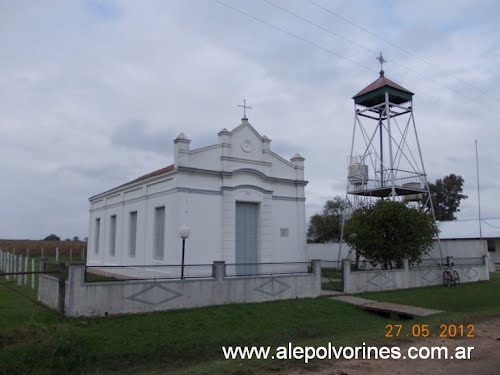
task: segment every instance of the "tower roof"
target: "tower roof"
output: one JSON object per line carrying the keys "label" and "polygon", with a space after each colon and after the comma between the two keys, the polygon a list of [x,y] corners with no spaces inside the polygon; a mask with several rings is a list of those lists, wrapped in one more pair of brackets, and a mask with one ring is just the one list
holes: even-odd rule
{"label": "tower roof", "polygon": [[362,105],[368,107],[376,105],[385,101],[385,93],[388,92],[390,102],[397,104],[401,104],[410,101],[413,93],[405,88],[384,76],[384,71],[380,71],[380,77],[367,86],[353,97],[356,104]]}

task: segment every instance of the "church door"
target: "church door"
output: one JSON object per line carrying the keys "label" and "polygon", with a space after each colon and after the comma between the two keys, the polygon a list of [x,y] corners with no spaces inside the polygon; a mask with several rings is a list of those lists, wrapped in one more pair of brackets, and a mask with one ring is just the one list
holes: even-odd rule
{"label": "church door", "polygon": [[258,226],[258,203],[236,202],[236,262],[237,264],[236,271],[238,275],[248,275],[255,274],[257,269]]}

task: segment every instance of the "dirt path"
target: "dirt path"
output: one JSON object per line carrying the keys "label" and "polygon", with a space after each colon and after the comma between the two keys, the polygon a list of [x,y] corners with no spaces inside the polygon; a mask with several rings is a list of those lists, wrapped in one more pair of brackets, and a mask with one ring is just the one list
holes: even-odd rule
{"label": "dirt path", "polygon": [[371,374],[375,375],[410,374],[422,375],[435,374],[466,375],[470,374],[479,375],[500,375],[500,317],[489,319],[475,324],[475,338],[435,338],[417,339],[399,344],[402,353],[406,354],[407,349],[411,346],[419,347],[426,346],[447,346],[450,353],[454,352],[455,348],[459,346],[474,346],[470,360],[402,360],[345,360],[324,362],[320,364],[305,365],[301,368],[288,373],[288,375],[318,374],[323,375],[352,375]]}

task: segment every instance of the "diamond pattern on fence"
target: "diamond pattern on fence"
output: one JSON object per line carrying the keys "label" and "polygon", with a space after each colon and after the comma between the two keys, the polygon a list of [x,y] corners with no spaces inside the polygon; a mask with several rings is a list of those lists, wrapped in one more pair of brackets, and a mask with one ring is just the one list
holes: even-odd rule
{"label": "diamond pattern on fence", "polygon": [[[152,306],[157,306],[182,296],[183,294],[173,290],[161,285],[152,285],[125,298],[127,299],[136,302]],[[167,293],[155,293],[155,289],[159,289]]]}
{"label": "diamond pattern on fence", "polygon": [[290,288],[290,286],[284,282],[276,279],[275,278],[271,278],[271,279],[265,282],[255,289],[255,291],[256,291],[269,296],[274,297],[279,295]]}
{"label": "diamond pattern on fence", "polygon": [[460,276],[464,279],[472,281],[473,280],[477,280],[478,278],[479,273],[474,268],[470,267],[469,267],[461,272],[460,271]]}
{"label": "diamond pattern on fence", "polygon": [[439,283],[442,277],[442,270],[440,269],[428,269],[430,270],[426,270],[423,274],[423,279],[429,283]]}
{"label": "diamond pattern on fence", "polygon": [[393,284],[393,286],[395,286],[395,282],[394,282],[393,278],[389,277],[384,273],[388,271],[380,271],[382,272],[377,272],[374,276],[367,280],[367,283],[379,288],[384,288],[388,286],[389,284]]}

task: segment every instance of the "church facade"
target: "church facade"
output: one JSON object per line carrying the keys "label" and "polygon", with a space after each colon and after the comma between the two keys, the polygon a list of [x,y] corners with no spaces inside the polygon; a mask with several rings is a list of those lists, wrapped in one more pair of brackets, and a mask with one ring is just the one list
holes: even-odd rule
{"label": "church facade", "polygon": [[288,161],[271,151],[269,138],[260,135],[244,117],[240,125],[231,131],[224,129],[218,133],[218,144],[190,150],[190,141],[182,132],[174,141],[174,164],[148,174],[115,188],[90,198],[89,238],[87,260],[87,265],[177,265],[181,263],[182,243],[179,233],[180,226],[189,226],[190,234],[186,241],[185,264],[210,264],[218,259],[230,263],[253,263],[296,262],[306,261],[305,247],[306,243],[304,158],[297,154]]}

